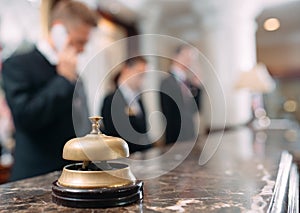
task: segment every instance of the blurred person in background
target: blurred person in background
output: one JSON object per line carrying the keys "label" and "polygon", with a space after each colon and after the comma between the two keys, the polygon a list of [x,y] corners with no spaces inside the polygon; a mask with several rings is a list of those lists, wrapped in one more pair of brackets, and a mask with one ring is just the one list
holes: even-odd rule
{"label": "blurred person in background", "polygon": [[5,98],[2,88],[2,73],[1,46],[0,47],[0,86],[1,84],[0,93],[0,184],[7,182],[13,162],[13,158],[12,154],[14,147],[15,143],[14,138],[14,125],[13,125],[11,113],[6,101]]}
{"label": "blurred person in background", "polygon": [[[30,177],[61,169],[67,163],[62,158],[62,152],[64,144],[70,139],[76,136],[75,133],[72,118],[72,104],[81,105],[81,111],[87,111],[85,104],[80,101],[73,100],[73,92],[76,100],[76,90],[78,83],[78,76],[76,70],[78,54],[84,51],[84,46],[88,42],[90,32],[97,24],[96,14],[84,4],[76,1],[66,0],[43,0],[41,7],[41,15],[44,33],[44,38],[39,41],[34,49],[24,54],[11,56],[3,64],[3,83],[7,101],[12,113],[16,131],[16,145],[14,154],[15,160],[11,177],[11,181]],[[76,118],[76,112],[73,112]]]}
{"label": "blurred person in background", "polygon": [[177,48],[167,76],[162,81],[160,87],[160,97],[161,109],[166,121],[166,128],[164,136],[164,140],[166,144],[174,143],[177,141],[187,141],[196,139],[194,116],[200,109],[200,99],[201,95],[200,82],[194,73],[188,68],[191,64],[193,59],[193,52],[190,46],[182,45]]}
{"label": "blurred person in background", "polygon": [[131,153],[145,150],[151,147],[151,145],[147,136],[147,129],[144,105],[143,104],[139,93],[143,82],[147,63],[143,57],[138,56],[126,60],[120,71],[116,76],[114,80],[116,90],[107,95],[104,100],[102,105],[101,114],[103,117],[103,123],[104,127],[102,131],[108,135],[120,137],[127,141]]}

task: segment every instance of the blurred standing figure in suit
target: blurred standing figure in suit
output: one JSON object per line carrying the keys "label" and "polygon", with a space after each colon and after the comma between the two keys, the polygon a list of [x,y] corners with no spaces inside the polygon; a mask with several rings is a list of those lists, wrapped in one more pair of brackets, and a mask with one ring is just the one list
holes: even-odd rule
{"label": "blurred standing figure in suit", "polygon": [[188,46],[179,46],[177,49],[168,74],[167,77],[162,80],[160,88],[160,100],[162,112],[166,119],[165,142],[167,144],[173,143],[177,141],[187,141],[196,139],[195,129],[194,114],[199,111],[201,93],[200,86],[200,82],[197,78],[187,67],[191,65],[192,59],[192,49]]}
{"label": "blurred standing figure in suit", "polygon": [[[31,51],[20,55],[15,55],[6,60],[3,65],[3,82],[8,104],[11,109],[16,130],[16,146],[14,154],[15,160],[12,173],[11,180],[16,180],[42,174],[56,170],[60,170],[66,163],[62,158],[62,150],[65,143],[68,140],[76,136],[74,130],[72,118],[72,105],[73,93],[76,97],[75,85],[78,86],[78,76],[76,71],[77,59],[78,54],[82,52],[89,38],[90,31],[97,25],[97,20],[93,11],[88,8],[85,4],[75,1],[67,0],[44,0],[41,5],[42,13],[42,22],[45,33],[44,36]],[[88,110],[84,104],[77,101],[77,105],[82,105],[82,111]]]}
{"label": "blurred standing figure in suit", "polygon": [[146,60],[142,57],[134,57],[125,61],[120,71],[115,78],[114,82],[116,85],[116,90],[105,97],[101,111],[103,118],[104,129],[102,130],[105,134],[122,138],[127,141],[131,153],[138,151],[142,151],[151,147],[147,135],[147,128],[144,107],[140,98],[139,92],[143,83],[144,73],[146,69]]}

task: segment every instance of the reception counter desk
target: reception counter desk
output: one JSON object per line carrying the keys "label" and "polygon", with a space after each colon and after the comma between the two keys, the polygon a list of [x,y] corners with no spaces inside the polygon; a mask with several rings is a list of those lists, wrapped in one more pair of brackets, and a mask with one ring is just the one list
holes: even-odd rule
{"label": "reception counter desk", "polygon": [[[144,199],[140,202],[121,207],[101,209],[78,209],[59,206],[51,201],[51,184],[60,176],[60,171],[55,172],[41,176],[0,185],[0,212],[14,212],[18,211],[29,212],[161,212],[282,212],[298,212],[299,200],[298,170],[291,154],[299,151],[299,141],[289,143],[285,138],[285,131],[279,130],[258,131],[254,132],[246,127],[228,131],[223,134],[219,132],[213,133],[206,137],[202,137],[195,143],[191,142],[179,143],[166,149],[155,148],[143,154],[139,153],[134,154],[128,162],[131,166],[136,177],[144,181]],[[205,146],[205,153],[201,152]]]}

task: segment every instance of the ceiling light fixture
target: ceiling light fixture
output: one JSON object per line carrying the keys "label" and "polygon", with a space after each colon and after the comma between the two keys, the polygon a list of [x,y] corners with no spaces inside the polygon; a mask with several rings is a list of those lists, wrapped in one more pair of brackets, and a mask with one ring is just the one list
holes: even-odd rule
{"label": "ceiling light fixture", "polygon": [[280,23],[279,19],[275,18],[268,18],[270,19],[266,19],[264,23],[264,29],[267,31],[274,31],[279,29],[280,25]]}

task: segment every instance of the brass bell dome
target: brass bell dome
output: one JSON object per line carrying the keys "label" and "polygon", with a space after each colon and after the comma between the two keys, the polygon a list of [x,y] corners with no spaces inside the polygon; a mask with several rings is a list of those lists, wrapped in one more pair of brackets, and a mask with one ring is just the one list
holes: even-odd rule
{"label": "brass bell dome", "polygon": [[102,118],[98,116],[90,117],[92,124],[92,132],[86,136],[72,139],[67,142],[64,147],[63,152],[63,158],[67,160],[78,161],[98,161],[118,159],[120,158],[129,157],[129,149],[127,143],[123,139],[115,137],[107,136],[99,131],[99,122]]}

